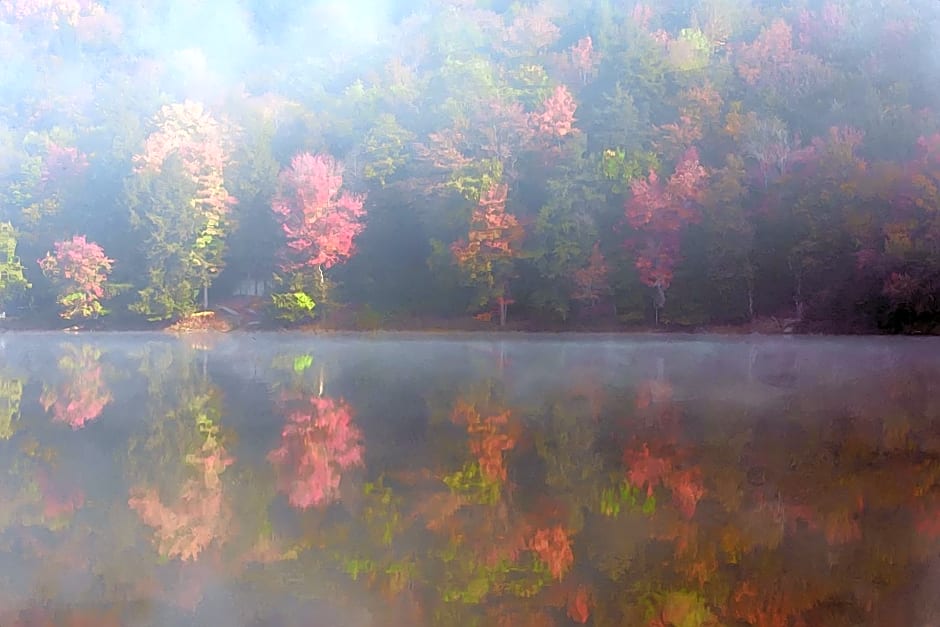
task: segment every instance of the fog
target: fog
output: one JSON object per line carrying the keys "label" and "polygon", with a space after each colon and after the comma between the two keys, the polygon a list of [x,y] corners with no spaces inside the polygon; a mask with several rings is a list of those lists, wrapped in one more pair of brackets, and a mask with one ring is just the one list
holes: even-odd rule
{"label": "fog", "polygon": [[13,0],[0,7],[0,221],[0,310],[4,328],[148,329],[172,324],[337,329],[584,331],[742,329],[761,332],[934,333],[937,317],[936,195],[940,133],[937,62],[938,5],[928,0],[794,0],[790,2],[683,0],[662,2],[447,0],[441,2],[240,0],[206,3],[165,0],[147,3]]}
{"label": "fog", "polygon": [[218,1],[0,0],[0,458],[0,625],[311,625],[925,625],[940,621],[935,589],[940,538],[940,364],[936,334],[940,320],[940,63],[940,4],[932,0],[524,0],[224,0]]}
{"label": "fog", "polygon": [[[3,624],[60,624],[183,625],[187,624],[284,625],[316,625],[455,625],[519,621],[523,613],[562,625],[567,620],[604,625],[639,624],[652,605],[678,625],[683,617],[762,624],[760,611],[807,624],[910,625],[938,620],[934,594],[939,505],[932,493],[937,474],[940,361],[933,339],[619,335],[489,336],[242,334],[173,337],[163,333],[86,334],[6,333],[0,351],[0,492],[3,496],[0,620]],[[780,590],[800,590],[799,596],[774,596]]]}

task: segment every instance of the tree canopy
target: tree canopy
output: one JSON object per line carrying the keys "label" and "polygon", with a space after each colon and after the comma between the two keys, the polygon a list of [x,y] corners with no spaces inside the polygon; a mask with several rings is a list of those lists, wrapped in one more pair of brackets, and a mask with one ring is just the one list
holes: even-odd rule
{"label": "tree canopy", "polygon": [[0,49],[8,60],[0,81],[0,214],[8,260],[0,273],[3,299],[38,312],[54,312],[58,288],[35,260],[79,235],[100,246],[123,290],[102,290],[114,315],[172,320],[250,292],[289,320],[352,311],[360,322],[451,318],[541,328],[572,325],[660,324],[687,327],[775,319],[822,330],[931,331],[940,319],[940,195],[940,127],[935,39],[940,7],[926,0],[846,0],[598,2],[448,0],[405,7],[391,2],[349,12],[332,3],[227,1],[210,12],[179,0],[140,4],[17,0],[0,7]]}

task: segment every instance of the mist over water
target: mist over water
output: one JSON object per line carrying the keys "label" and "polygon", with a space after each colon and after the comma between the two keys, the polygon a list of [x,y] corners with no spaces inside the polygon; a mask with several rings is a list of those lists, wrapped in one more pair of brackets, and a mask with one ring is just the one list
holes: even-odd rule
{"label": "mist over water", "polygon": [[930,625],[940,618],[935,596],[940,540],[940,393],[936,342],[869,339],[567,336],[514,339],[487,337],[249,335],[177,339],[161,334],[92,335],[6,334],[0,352],[0,624],[191,625],[569,625]]}

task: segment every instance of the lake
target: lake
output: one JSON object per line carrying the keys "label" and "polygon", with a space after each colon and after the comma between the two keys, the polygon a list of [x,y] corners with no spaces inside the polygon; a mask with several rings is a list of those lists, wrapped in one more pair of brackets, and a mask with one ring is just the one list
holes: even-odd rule
{"label": "lake", "polygon": [[536,625],[923,626],[940,624],[940,344],[929,338],[857,338],[665,336],[324,336],[269,334],[177,338],[161,334],[5,334],[0,343],[0,625],[532,626]]}

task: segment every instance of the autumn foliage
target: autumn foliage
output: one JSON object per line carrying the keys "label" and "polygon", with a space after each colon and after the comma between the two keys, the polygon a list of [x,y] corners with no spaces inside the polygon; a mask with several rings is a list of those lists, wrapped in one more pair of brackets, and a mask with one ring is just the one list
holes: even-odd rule
{"label": "autumn foliage", "polygon": [[586,266],[574,272],[575,290],[573,294],[573,298],[593,306],[603,297],[611,293],[609,278],[609,267],[598,244],[595,243]]}
{"label": "autumn foliage", "polygon": [[146,138],[143,151],[134,157],[135,170],[139,172],[159,173],[168,159],[174,157],[180,161],[184,171],[195,184],[197,192],[193,200],[193,207],[202,220],[200,238],[221,237],[223,222],[235,200],[225,188],[224,173],[231,159],[229,143],[224,125],[218,121],[200,103],[188,100],[182,103],[163,106],[154,121],[157,129]]}
{"label": "autumn foliage", "polygon": [[343,166],[329,155],[302,153],[293,158],[289,167],[281,172],[278,179],[279,187],[271,206],[278,218],[287,241],[282,253],[282,267],[286,272],[306,268],[329,268],[348,259],[354,252],[354,241],[364,228],[364,196],[343,190]]}
{"label": "autumn foliage", "polygon": [[93,242],[87,241],[85,236],[76,235],[72,239],[54,243],[54,251],[38,262],[44,274],[51,280],[58,285],[59,291],[58,301],[62,308],[61,316],[67,319],[97,317],[107,312],[100,301],[106,296],[106,283],[114,261],[106,256],[101,246]]}
{"label": "autumn foliage", "polygon": [[472,215],[468,239],[453,243],[451,249],[457,261],[467,272],[472,282],[480,286],[485,301],[495,301],[500,307],[500,321],[504,325],[506,307],[509,303],[508,284],[509,264],[516,253],[516,246],[521,240],[523,233],[518,219],[506,210],[508,188],[507,184],[495,184],[485,191]]}
{"label": "autumn foliage", "polygon": [[[357,326],[360,310],[377,325],[421,326],[446,316],[450,325],[479,327],[471,319],[506,321],[510,303],[525,328],[618,327],[666,323],[671,329],[733,324],[894,332],[933,331],[940,312],[935,293],[940,282],[935,164],[924,163],[924,149],[940,132],[933,81],[917,69],[929,54],[935,6],[925,0],[892,0],[872,8],[860,0],[743,4],[724,0],[690,2],[572,3],[447,0],[422,9],[403,7],[380,51],[340,36],[321,50],[281,53],[279,29],[304,18],[324,24],[327,8],[304,8],[301,16],[253,5],[219,24],[224,37],[197,46],[134,44],[182,37],[175,10],[87,0],[11,0],[0,4],[0,52],[13,68],[41,68],[2,79],[12,105],[0,111],[0,211],[18,235],[20,254],[35,260],[54,242],[80,231],[104,247],[122,270],[121,282],[141,296],[127,307],[151,321],[177,321],[209,306],[252,292],[272,304],[264,323]],[[16,289],[38,292],[32,308],[50,302],[53,286],[27,273]],[[588,260],[595,242],[607,268],[606,286],[584,288],[600,266]],[[230,58],[250,32],[261,34],[256,53]],[[198,24],[209,18],[200,5],[186,6],[185,21]],[[354,256],[358,260],[333,276],[326,276]]]}
{"label": "autumn foliage", "polygon": [[541,110],[532,116],[533,123],[538,133],[544,136],[554,138],[561,138],[574,132],[575,114],[577,106],[573,96],[564,85],[559,85],[544,102]]}
{"label": "autumn foliage", "polygon": [[625,213],[628,224],[639,233],[634,245],[636,252],[636,267],[642,282],[663,292],[669,287],[679,258],[682,233],[685,226],[698,220],[700,216],[697,204],[707,177],[706,169],[699,162],[697,150],[693,147],[685,151],[668,180],[662,182],[656,172],[650,172],[646,178],[634,181],[631,186],[632,195],[626,206]]}

